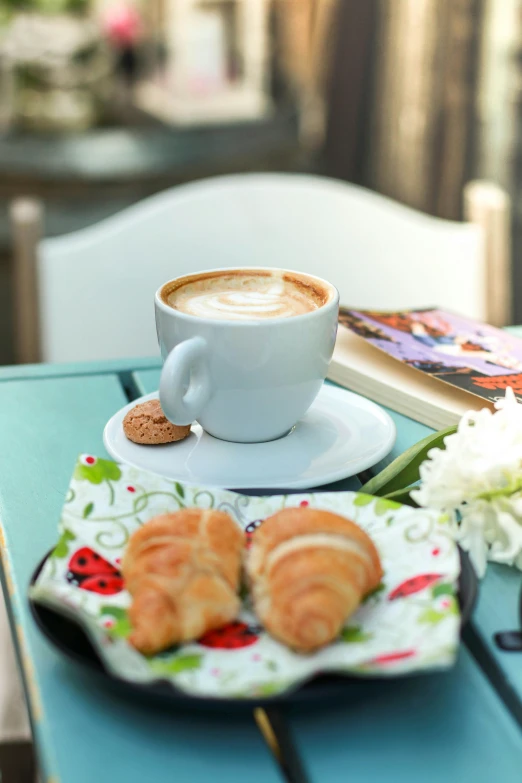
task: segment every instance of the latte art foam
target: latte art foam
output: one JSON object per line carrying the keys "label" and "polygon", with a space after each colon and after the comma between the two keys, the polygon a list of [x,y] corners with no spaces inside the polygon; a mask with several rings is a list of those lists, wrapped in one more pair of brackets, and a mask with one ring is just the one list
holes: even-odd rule
{"label": "latte art foam", "polygon": [[194,316],[211,319],[236,320],[256,320],[270,318],[285,318],[300,315],[315,310],[324,303],[318,292],[294,281],[268,275],[264,276],[251,274],[236,274],[217,277],[201,278],[183,285],[169,294],[167,298],[168,304],[175,309]]}

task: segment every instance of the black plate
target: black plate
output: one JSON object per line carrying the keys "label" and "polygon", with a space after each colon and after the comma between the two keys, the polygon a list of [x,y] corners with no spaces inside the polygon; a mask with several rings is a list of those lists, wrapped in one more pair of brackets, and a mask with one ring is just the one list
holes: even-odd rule
{"label": "black plate", "polygon": [[[361,678],[332,674],[318,676],[282,694],[258,699],[231,699],[207,697],[197,697],[183,693],[169,681],[164,680],[146,684],[140,684],[127,681],[107,671],[81,626],[60,614],[29,599],[31,613],[40,630],[53,645],[69,659],[96,674],[107,683],[142,699],[155,699],[176,706],[195,708],[241,709],[259,707],[268,708],[279,704],[303,706],[338,702],[349,699],[353,694],[355,681],[361,682]],[[461,561],[461,572],[458,585],[458,598],[463,628],[469,620],[477,597],[477,579],[467,554],[459,549]],[[36,569],[31,580],[31,586],[35,583],[50,553],[48,553]],[[419,676],[420,672],[402,676],[406,677]]]}

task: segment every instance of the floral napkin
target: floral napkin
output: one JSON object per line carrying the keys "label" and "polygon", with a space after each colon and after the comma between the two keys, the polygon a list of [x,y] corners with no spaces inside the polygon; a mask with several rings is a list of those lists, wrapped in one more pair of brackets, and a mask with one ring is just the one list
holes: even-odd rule
{"label": "floral napkin", "polygon": [[[270,696],[294,687],[323,671],[362,676],[391,676],[415,671],[449,667],[455,661],[460,625],[456,588],[461,562],[444,517],[428,509],[414,509],[387,500],[351,492],[282,495],[251,497],[224,490],[180,484],[151,473],[89,455],[82,455],[77,462],[60,519],[60,538],[31,591],[32,598],[67,615],[73,614],[82,624],[109,670],[125,679],[143,683],[165,678],[187,693],[199,696],[235,698]],[[155,515],[188,507],[217,508],[228,512],[249,537],[264,518],[287,506],[311,506],[330,510],[353,519],[371,535],[379,550],[384,568],[383,582],[347,622],[338,639],[323,650],[305,655],[294,653],[265,633],[250,607],[248,594],[244,596],[242,611],[236,622],[219,631],[209,633],[197,642],[179,646],[152,657],[144,657],[126,642],[130,628],[127,612],[130,600],[118,568],[131,533]]]}

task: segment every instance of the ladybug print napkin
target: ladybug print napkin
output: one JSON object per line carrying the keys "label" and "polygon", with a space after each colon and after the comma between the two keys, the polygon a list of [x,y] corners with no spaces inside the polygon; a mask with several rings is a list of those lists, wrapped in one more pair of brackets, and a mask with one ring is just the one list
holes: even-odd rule
{"label": "ladybug print napkin", "polygon": [[[447,520],[436,512],[402,506],[394,502],[352,492],[280,495],[252,498],[228,491],[185,485],[92,455],[80,456],[67,493],[59,525],[59,538],[31,592],[33,598],[81,621],[108,669],[121,677],[138,682],[166,679],[192,695],[233,698],[264,697],[297,687],[322,671],[349,675],[390,677],[405,673],[449,667],[454,663],[459,640],[460,620],[456,591],[460,567],[459,553],[449,533]],[[323,650],[307,655],[296,654],[270,637],[261,626],[250,606],[248,593],[244,590],[242,611],[236,621],[224,628],[206,634],[199,641],[163,651],[160,655],[145,658],[126,642],[130,629],[127,611],[130,601],[119,568],[126,545],[132,532],[155,515],[189,507],[217,508],[228,512],[245,532],[245,547],[264,518],[287,506],[311,506],[333,511],[354,520],[371,535],[380,553],[384,570],[384,580],[347,622],[338,639]]]}

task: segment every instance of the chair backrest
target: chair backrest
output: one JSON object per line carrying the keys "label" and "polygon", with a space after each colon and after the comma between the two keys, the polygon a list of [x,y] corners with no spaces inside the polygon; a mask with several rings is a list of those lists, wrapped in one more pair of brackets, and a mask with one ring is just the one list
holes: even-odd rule
{"label": "chair backrest", "polygon": [[486,317],[486,276],[482,230],[475,225],[441,220],[424,215],[367,190],[330,179],[305,175],[277,174],[248,174],[214,178],[178,187],[152,197],[92,227],[40,243],[37,261],[41,356],[45,361],[56,361],[150,355],[157,353],[153,305],[153,293],[163,281],[184,274],[215,267],[270,266],[310,272],[328,279],[338,287],[343,305],[380,309],[439,306],[478,318]]}

